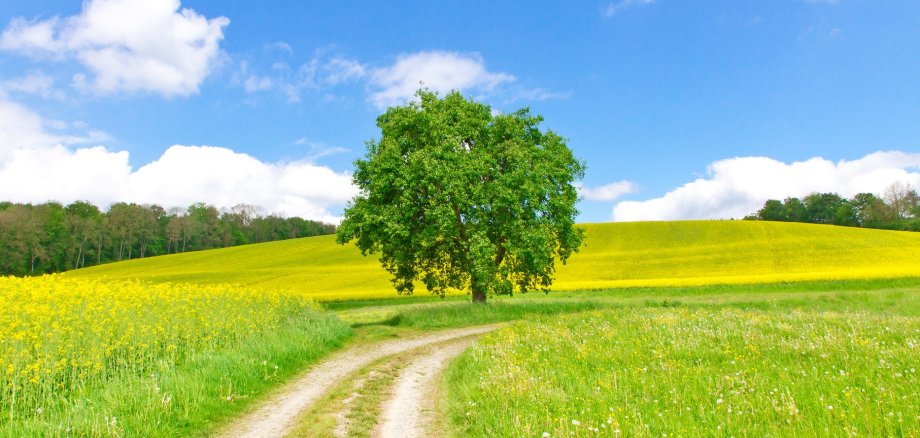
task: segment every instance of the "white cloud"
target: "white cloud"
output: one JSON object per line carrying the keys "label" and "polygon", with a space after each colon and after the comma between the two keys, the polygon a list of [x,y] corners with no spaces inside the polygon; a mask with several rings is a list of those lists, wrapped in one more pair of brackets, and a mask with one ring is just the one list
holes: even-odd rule
{"label": "white cloud", "polygon": [[610,18],[623,10],[631,7],[651,4],[655,2],[655,0],[621,0],[614,3],[610,3],[603,9],[602,13],[605,18]]}
{"label": "white cloud", "polygon": [[503,83],[515,81],[515,77],[506,73],[488,71],[481,56],[477,54],[465,54],[441,51],[421,52],[399,56],[393,65],[374,69],[370,78],[370,85],[377,90],[370,95],[370,100],[377,108],[384,108],[393,105],[402,104],[411,99],[421,84],[435,91],[443,93],[453,90],[460,90],[490,92]]}
{"label": "white cloud", "polygon": [[92,0],[84,2],[81,14],[61,19],[57,17],[35,23],[21,18],[14,19],[0,37],[0,49],[22,53],[31,56],[46,56],[55,59],[76,59],[92,73],[92,80],[81,74],[74,75],[74,86],[105,94],[122,91],[159,93],[168,96],[184,96],[197,93],[201,83],[210,73],[220,58],[219,44],[223,37],[223,28],[229,24],[229,19],[222,17],[208,19],[190,9],[180,9],[180,0]]}
{"label": "white cloud", "polygon": [[634,193],[637,189],[635,184],[629,181],[624,180],[597,187],[587,187],[580,185],[576,187],[580,196],[589,201],[613,201],[627,194]]}
{"label": "white cloud", "polygon": [[0,169],[6,166],[8,156],[18,148],[37,148],[61,143],[61,138],[44,132],[43,120],[38,115],[19,105],[5,99],[0,98]]}
{"label": "white cloud", "polygon": [[321,142],[312,141],[304,137],[296,140],[293,144],[300,146],[306,146],[309,151],[304,160],[307,162],[314,162],[320,158],[332,155],[351,152],[351,150],[347,148],[336,146],[331,146]]}
{"label": "white cloud", "polygon": [[347,82],[365,77],[367,73],[365,66],[353,60],[349,59],[336,57],[329,61],[324,67],[327,73],[326,80],[329,84],[334,85],[341,83]]}
{"label": "white cloud", "polygon": [[0,98],[0,200],[31,202],[88,200],[102,207],[116,201],[154,203],[165,207],[189,205],[194,202],[203,202],[225,208],[241,203],[259,205],[268,211],[330,222],[339,222],[338,211],[357,193],[349,174],[336,172],[329,168],[306,161],[275,163],[265,163],[251,156],[222,147],[173,145],[166,150],[158,159],[135,170],[129,165],[129,154],[125,151],[112,151],[102,146],[73,148],[72,144],[94,139],[92,132],[83,137],[67,137],[48,133],[40,116],[15,103]]}
{"label": "white cloud", "polygon": [[31,22],[22,18],[17,18],[12,20],[9,27],[0,36],[0,49],[14,51],[22,51],[32,56],[45,55],[50,55],[64,51],[63,44],[54,37],[55,30],[60,22],[58,16],[44,21]]}
{"label": "white cloud", "polygon": [[517,91],[515,96],[513,96],[514,100],[518,100],[541,101],[553,99],[566,99],[570,97],[571,93],[570,91],[562,92],[556,92],[543,88],[536,88],[530,89],[522,88]]}
{"label": "white cloud", "polygon": [[481,55],[439,51],[428,51],[399,55],[393,64],[384,66],[375,66],[350,58],[329,53],[329,50],[317,50],[309,60],[300,64],[291,64],[286,60],[278,60],[272,63],[267,73],[254,73],[255,68],[245,59],[237,62],[238,70],[232,75],[232,82],[250,93],[273,90],[285,94],[289,103],[300,103],[305,92],[312,92],[327,100],[334,100],[340,97],[336,95],[337,89],[352,84],[362,85],[368,94],[366,101],[378,109],[405,103],[413,99],[415,92],[423,86],[443,94],[455,90],[476,93],[479,99],[488,98],[499,99],[507,103],[520,100],[537,101],[568,98],[571,92],[557,92],[544,88],[530,88],[519,85],[509,85],[517,80],[512,74],[487,71]]}
{"label": "white cloud", "polygon": [[[166,150],[159,159],[140,168],[129,176],[127,197],[137,202],[184,206],[203,201],[219,207],[230,207],[241,202],[260,206],[272,211],[309,218],[335,222],[339,220],[329,209],[335,206],[341,206],[357,193],[348,173],[338,173],[327,167],[305,162],[295,162],[274,164],[262,162],[251,156],[220,147],[174,145]],[[205,161],[209,166],[200,166]]]}
{"label": "white cloud", "polygon": [[685,184],[667,193],[662,197],[644,201],[621,201],[613,208],[613,219],[618,221],[739,218],[757,211],[767,199],[782,199],[789,196],[802,197],[814,192],[835,192],[847,198],[861,192],[882,193],[887,186],[896,181],[905,181],[915,186],[920,185],[920,153],[890,151],[873,153],[852,161],[841,160],[837,163],[818,157],[805,161],[788,164],[766,157],[744,157],[721,160],[711,164],[708,168],[707,176]]}
{"label": "white cloud", "polygon": [[293,54],[293,50],[289,44],[285,42],[281,41],[265,44],[265,50],[277,50],[289,54]]}
{"label": "white cloud", "polygon": [[48,133],[40,116],[17,104],[0,98],[0,199],[15,201],[32,201],[41,202],[51,199],[87,199],[98,201],[117,198],[122,187],[112,182],[124,181],[130,171],[127,152],[111,152],[102,147],[83,148],[72,150],[67,145],[88,141],[86,137],[65,136]]}
{"label": "white cloud", "polygon": [[251,72],[249,61],[243,60],[238,63],[238,71],[234,72],[231,81],[236,85],[242,85],[247,93],[252,93],[260,91],[264,91],[273,89],[275,85],[275,81],[270,77],[266,76],[260,76]]}
{"label": "white cloud", "polygon": [[272,79],[267,77],[253,75],[249,75],[243,83],[245,91],[252,93],[252,92],[268,90],[272,89],[273,83]]}
{"label": "white cloud", "polygon": [[40,71],[35,70],[29,72],[27,75],[20,77],[4,80],[0,83],[0,91],[6,93],[13,92],[17,92],[37,95],[47,99],[62,99],[64,96],[62,92],[54,88],[54,79]]}

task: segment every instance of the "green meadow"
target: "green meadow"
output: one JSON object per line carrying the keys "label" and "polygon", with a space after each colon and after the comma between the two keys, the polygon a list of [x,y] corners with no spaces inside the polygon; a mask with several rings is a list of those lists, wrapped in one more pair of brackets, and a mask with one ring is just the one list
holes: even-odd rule
{"label": "green meadow", "polygon": [[880,310],[817,309],[800,306],[763,309],[728,306],[631,307],[527,320],[483,339],[452,366],[448,374],[449,411],[458,436],[915,436],[920,429],[920,322],[917,289],[890,297]]}

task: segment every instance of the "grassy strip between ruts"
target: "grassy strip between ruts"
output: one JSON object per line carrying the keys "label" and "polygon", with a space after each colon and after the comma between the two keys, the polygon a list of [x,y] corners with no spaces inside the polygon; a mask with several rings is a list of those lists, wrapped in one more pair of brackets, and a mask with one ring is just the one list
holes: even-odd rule
{"label": "grassy strip between ruts", "polygon": [[377,423],[381,411],[381,407],[395,380],[404,368],[412,353],[384,358],[364,368],[343,381],[299,419],[296,427],[286,438],[304,438],[338,436],[347,437],[369,437]]}
{"label": "grassy strip between ruts", "polygon": [[18,437],[30,436],[203,436],[259,399],[262,394],[342,344],[351,334],[351,330],[331,313],[306,312],[300,315],[293,315],[278,325],[276,330],[266,331],[218,349],[202,351],[191,355],[179,365],[161,363],[149,369],[148,374],[111,380],[102,385],[87,386],[83,390],[56,401],[29,418],[0,423],[0,436]]}
{"label": "grassy strip between ruts", "polygon": [[915,290],[862,294],[865,310],[845,300],[824,300],[822,295],[775,301],[761,310],[748,304],[726,302],[671,308],[637,306],[524,321],[485,338],[448,369],[449,412],[458,436],[644,436],[684,435],[913,436],[920,432],[920,318],[918,312],[920,293]]}

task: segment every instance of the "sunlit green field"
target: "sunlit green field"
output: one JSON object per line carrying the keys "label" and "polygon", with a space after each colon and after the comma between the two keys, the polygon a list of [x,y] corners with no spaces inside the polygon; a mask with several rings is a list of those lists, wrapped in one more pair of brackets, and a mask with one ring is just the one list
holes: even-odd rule
{"label": "sunlit green field", "polygon": [[[920,296],[914,291],[886,295],[888,303],[873,311],[821,310],[778,308],[763,310],[726,306],[632,307],[523,321],[487,337],[455,363],[449,373],[450,411],[458,436],[843,436],[917,436],[920,432]],[[871,296],[873,308],[882,303]]]}
{"label": "sunlit green field", "polygon": [[[553,290],[571,290],[647,286],[651,287],[726,284],[748,284],[816,280],[920,277],[920,233],[899,232],[794,223],[739,221],[683,221],[591,224],[584,225],[587,234],[586,245],[563,266],[559,266]],[[396,295],[375,257],[362,257],[356,247],[335,245],[334,236],[317,237],[128,261],[69,272],[65,276],[79,278],[140,279],[157,282],[232,283],[271,289],[293,289],[321,300],[392,298]]]}

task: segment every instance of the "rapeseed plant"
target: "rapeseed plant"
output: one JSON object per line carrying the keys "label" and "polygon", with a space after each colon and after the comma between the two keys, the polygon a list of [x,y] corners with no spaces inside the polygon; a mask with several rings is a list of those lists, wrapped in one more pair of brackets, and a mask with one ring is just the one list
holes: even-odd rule
{"label": "rapeseed plant", "polygon": [[[920,233],[864,229],[824,225],[752,221],[681,221],[585,224],[586,244],[563,265],[558,265],[552,290],[578,290],[635,287],[694,286],[837,280],[848,280],[920,277],[920,264],[915,262],[920,249]],[[356,247],[335,245],[334,236],[314,237],[119,262],[69,272],[64,275],[70,278],[142,279],[148,282],[189,282],[200,284],[233,283],[260,288],[302,290],[303,285],[310,285],[309,296],[324,301],[398,297],[376,257],[362,257]],[[416,293],[425,296],[424,289],[420,284]]]}
{"label": "rapeseed plant", "polygon": [[[226,285],[148,284],[137,281],[113,281],[64,278],[60,275],[33,278],[0,277],[0,425],[43,416],[48,408],[88,388],[102,387],[106,382],[150,374],[152,370],[174,367],[191,355],[204,351],[216,351],[242,340],[276,329],[287,319],[308,314],[317,309],[315,304],[302,294],[283,291],[270,291]],[[160,393],[161,387],[154,382],[153,390],[159,403],[167,410],[173,405],[174,394]],[[113,431],[121,427],[114,416],[105,423]],[[265,378],[271,376],[266,362]]]}

